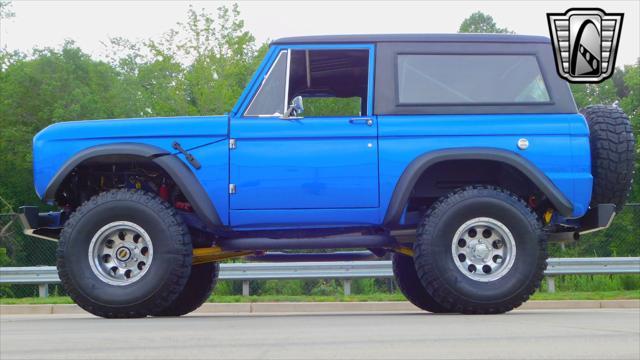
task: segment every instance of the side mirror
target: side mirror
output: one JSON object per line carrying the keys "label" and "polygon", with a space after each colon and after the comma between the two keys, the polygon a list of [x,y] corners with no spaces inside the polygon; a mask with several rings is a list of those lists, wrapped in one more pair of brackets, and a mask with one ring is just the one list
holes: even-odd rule
{"label": "side mirror", "polygon": [[303,101],[302,97],[301,96],[297,96],[292,99],[291,103],[286,112],[284,118],[295,117],[296,117],[304,112]]}

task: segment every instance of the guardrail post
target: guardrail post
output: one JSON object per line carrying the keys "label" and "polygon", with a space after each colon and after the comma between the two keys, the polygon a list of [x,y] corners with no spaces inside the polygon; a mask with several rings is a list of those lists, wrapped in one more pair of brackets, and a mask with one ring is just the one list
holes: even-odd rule
{"label": "guardrail post", "polygon": [[344,279],[343,282],[343,286],[344,296],[350,296],[351,294],[351,279]]}
{"label": "guardrail post", "polygon": [[38,284],[38,287],[39,297],[43,298],[48,297],[48,284]]}
{"label": "guardrail post", "polygon": [[547,283],[547,291],[550,293],[555,293],[556,289],[555,286],[555,282],[554,277],[550,276],[548,276],[546,277]]}
{"label": "guardrail post", "polygon": [[250,284],[249,280],[246,280],[242,281],[242,295],[245,296],[249,296],[250,294]]}

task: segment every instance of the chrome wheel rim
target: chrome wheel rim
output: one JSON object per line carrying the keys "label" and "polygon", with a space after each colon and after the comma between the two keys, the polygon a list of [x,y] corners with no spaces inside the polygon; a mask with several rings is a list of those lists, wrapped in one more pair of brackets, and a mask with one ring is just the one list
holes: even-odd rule
{"label": "chrome wheel rim", "polygon": [[119,286],[128,285],[137,281],[146,273],[153,259],[153,246],[150,238],[144,229],[134,223],[126,221],[116,221],[108,224],[98,230],[92,239],[88,251],[89,263],[94,274],[101,280],[106,283]]}
{"label": "chrome wheel rim", "polygon": [[495,219],[484,217],[480,217],[469,220],[459,227],[452,241],[452,254],[453,260],[459,270],[467,277],[480,282],[490,282],[501,278],[507,274],[513,265],[516,255],[516,244],[513,236],[506,226]]}

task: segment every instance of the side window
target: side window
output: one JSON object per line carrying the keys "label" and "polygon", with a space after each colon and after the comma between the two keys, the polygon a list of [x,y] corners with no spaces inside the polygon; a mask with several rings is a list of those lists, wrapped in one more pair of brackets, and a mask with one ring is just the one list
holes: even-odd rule
{"label": "side window", "polygon": [[398,94],[398,105],[495,104],[548,103],[550,98],[535,55],[510,55],[420,54],[399,54],[397,58]]}
{"label": "side window", "polygon": [[350,49],[348,50],[292,50],[290,62],[288,96],[288,103],[296,96],[302,97],[304,106],[303,117],[324,116],[358,116],[367,114],[368,76],[369,66],[369,50]]}
{"label": "side window", "polygon": [[287,57],[287,52],[283,51],[279,53],[278,57],[265,77],[256,94],[245,112],[245,116],[283,116],[285,109]]}

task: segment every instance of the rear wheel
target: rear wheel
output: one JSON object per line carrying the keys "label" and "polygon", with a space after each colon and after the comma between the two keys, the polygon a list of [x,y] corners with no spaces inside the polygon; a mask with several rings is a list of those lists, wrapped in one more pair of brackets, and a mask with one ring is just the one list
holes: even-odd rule
{"label": "rear wheel", "polygon": [[392,259],[392,268],[396,283],[403,294],[412,304],[423,310],[434,313],[443,313],[448,311],[436,301],[426,290],[417,275],[413,259],[412,257],[396,253],[394,253]]}
{"label": "rear wheel", "polygon": [[523,201],[507,191],[492,187],[477,186],[461,189],[445,197],[432,206],[423,219],[418,230],[418,237],[414,246],[416,270],[422,284],[435,301],[448,311],[473,314],[505,313],[521,305],[539,286],[546,268],[546,236],[536,215]]}
{"label": "rear wheel", "polygon": [[192,250],[188,229],[172,207],[157,196],[138,190],[123,190],[105,192],[95,196],[78,208],[66,223],[61,235],[57,252],[57,266],[62,285],[74,301],[85,310],[97,316],[112,318],[142,317],[167,306],[178,296],[188,280],[191,266]]}

